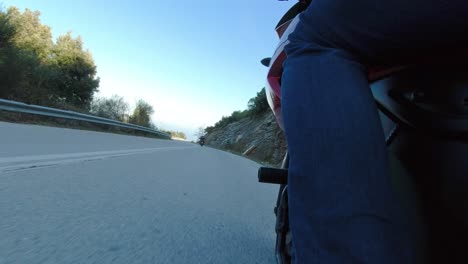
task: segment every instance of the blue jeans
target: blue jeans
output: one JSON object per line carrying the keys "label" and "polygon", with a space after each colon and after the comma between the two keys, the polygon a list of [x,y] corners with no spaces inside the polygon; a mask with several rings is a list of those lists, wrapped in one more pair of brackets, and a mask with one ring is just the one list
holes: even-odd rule
{"label": "blue jeans", "polygon": [[376,107],[369,88],[366,65],[401,62],[410,57],[415,57],[437,50],[443,52],[467,43],[468,24],[464,21],[468,13],[468,2],[459,0],[395,0],[389,1],[367,0],[313,0],[308,9],[300,15],[300,21],[295,30],[289,37],[290,42],[286,47],[287,58],[282,79],[283,116],[290,157],[288,190],[289,195],[290,222],[295,250],[293,261],[297,263],[414,263],[415,246],[411,234],[411,230],[392,189],[389,178],[385,142]]}

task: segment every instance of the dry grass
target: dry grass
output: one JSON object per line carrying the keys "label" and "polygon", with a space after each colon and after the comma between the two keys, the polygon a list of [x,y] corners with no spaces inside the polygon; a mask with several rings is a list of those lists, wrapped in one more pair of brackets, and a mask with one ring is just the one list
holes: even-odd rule
{"label": "dry grass", "polygon": [[42,116],[38,115],[11,112],[7,111],[0,111],[0,121],[13,123],[30,124],[46,126],[65,128],[94,131],[104,132],[127,135],[148,137],[155,138],[166,139],[162,137],[151,133],[150,133],[112,126],[108,125],[104,125],[83,121],[72,120],[60,118]]}

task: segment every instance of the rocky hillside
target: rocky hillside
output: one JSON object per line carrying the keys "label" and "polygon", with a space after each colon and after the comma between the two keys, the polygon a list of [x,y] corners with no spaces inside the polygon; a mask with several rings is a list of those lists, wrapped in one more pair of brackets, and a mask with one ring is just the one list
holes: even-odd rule
{"label": "rocky hillside", "polygon": [[272,113],[268,110],[254,117],[247,117],[227,125],[221,128],[217,128],[206,135],[206,143],[210,146],[244,155],[254,160],[271,165],[277,166],[281,164],[282,159],[287,147],[283,131],[278,126]]}

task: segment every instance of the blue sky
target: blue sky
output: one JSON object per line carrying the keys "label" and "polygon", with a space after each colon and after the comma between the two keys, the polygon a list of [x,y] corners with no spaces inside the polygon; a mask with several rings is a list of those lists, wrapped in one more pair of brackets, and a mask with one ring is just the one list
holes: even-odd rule
{"label": "blue sky", "polygon": [[266,70],[259,62],[261,58],[271,56],[277,43],[277,39],[274,28],[280,18],[295,1],[281,2],[274,0],[169,0],[127,1],[79,0],[75,1],[53,0],[26,0],[16,1],[0,0],[5,7],[16,6],[23,10],[27,8],[40,11],[42,22],[50,26],[55,38],[59,35],[71,31],[74,36],[81,35],[86,48],[90,50],[93,55],[101,81],[98,96],[109,96],[116,94],[124,97],[131,104],[141,98],[152,104],[156,110],[152,120],[161,128],[184,131],[191,139],[198,127],[212,125],[224,115],[229,115],[232,111],[245,109],[248,99],[254,96],[264,86]]}

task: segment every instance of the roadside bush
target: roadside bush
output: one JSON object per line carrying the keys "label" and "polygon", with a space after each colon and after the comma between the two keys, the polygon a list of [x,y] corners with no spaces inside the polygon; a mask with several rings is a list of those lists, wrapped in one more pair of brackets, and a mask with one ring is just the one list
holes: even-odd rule
{"label": "roadside bush", "polygon": [[239,111],[235,111],[229,116],[223,116],[220,121],[219,121],[212,126],[205,127],[205,133],[209,134],[216,129],[222,128],[232,123],[240,120],[245,118],[249,118],[257,116],[263,113],[269,109],[269,106],[266,97],[265,88],[262,88],[262,90],[258,92],[256,96],[252,98],[248,101],[248,106],[247,110]]}
{"label": "roadside bush", "polygon": [[125,118],[129,109],[129,106],[127,102],[125,102],[124,98],[116,95],[111,96],[113,97],[107,98],[96,98],[92,101],[91,106],[90,112],[95,115],[106,118],[117,120],[122,122],[127,120]]}

